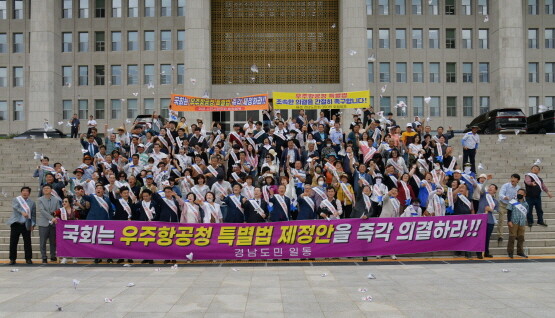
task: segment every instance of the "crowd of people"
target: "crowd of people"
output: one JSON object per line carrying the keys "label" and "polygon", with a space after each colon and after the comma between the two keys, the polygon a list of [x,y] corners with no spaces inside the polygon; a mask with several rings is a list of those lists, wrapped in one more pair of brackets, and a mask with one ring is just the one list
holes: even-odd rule
{"label": "crowd of people", "polygon": [[[200,119],[191,124],[184,118],[166,121],[155,113],[150,123],[119,127],[114,131],[105,126],[103,139],[99,136],[96,121],[89,120],[87,133],[80,136],[82,163],[72,171],[66,170],[60,162],[52,164],[48,157],[42,157],[34,175],[39,181],[39,198],[36,203],[30,199],[31,187],[22,187],[20,196],[13,199],[13,215],[7,223],[11,225],[10,260],[15,263],[19,236],[23,235],[26,261],[31,264],[30,232],[38,225],[42,262],[47,264],[46,242],[50,243],[50,259],[55,262],[55,227],[58,220],[122,220],[194,223],[252,223],[318,219],[406,217],[427,217],[484,213],[488,215],[487,234],[484,253],[477,253],[477,258],[492,257],[489,248],[490,237],[496,226],[499,245],[503,240],[503,225],[507,222],[509,229],[508,256],[513,257],[515,239],[519,256],[526,257],[523,247],[525,226],[533,226],[532,208],[536,208],[537,224],[544,226],[541,198],[543,192],[552,196],[539,174],[541,168],[535,164],[523,179],[516,173],[500,189],[491,183],[492,175],[477,174],[475,158],[480,142],[477,126],[464,135],[460,145],[449,144],[454,130],[437,127],[434,133],[429,125],[418,117],[401,128],[391,114],[375,113],[369,108],[356,110],[346,130],[340,128],[346,119],[337,114],[328,119],[322,111],[317,118],[309,118],[302,110],[293,118],[283,119],[279,110],[263,111],[263,122],[249,120],[245,125],[235,124],[229,132],[224,131],[218,121],[206,126]],[[453,156],[455,146],[463,149],[463,158]]]}

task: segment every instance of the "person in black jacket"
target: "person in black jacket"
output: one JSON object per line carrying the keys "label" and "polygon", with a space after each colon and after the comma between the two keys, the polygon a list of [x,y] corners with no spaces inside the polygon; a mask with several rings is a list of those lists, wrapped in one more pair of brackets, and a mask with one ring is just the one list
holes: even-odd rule
{"label": "person in black jacket", "polygon": [[260,223],[265,221],[269,214],[268,205],[266,201],[262,199],[262,192],[260,187],[256,187],[254,190],[254,199],[247,200],[243,205],[244,206],[245,220],[248,223]]}
{"label": "person in black jacket", "polygon": [[[137,212],[135,208],[135,205],[132,201],[129,195],[129,191],[130,191],[128,187],[121,187],[119,191],[120,198],[116,198],[113,191],[109,191],[109,197],[111,202],[115,207],[115,212],[113,220],[129,220],[129,221],[138,219]],[[120,264],[124,262],[124,259],[119,259],[116,263]],[[128,263],[133,263],[133,259],[128,259]]]}

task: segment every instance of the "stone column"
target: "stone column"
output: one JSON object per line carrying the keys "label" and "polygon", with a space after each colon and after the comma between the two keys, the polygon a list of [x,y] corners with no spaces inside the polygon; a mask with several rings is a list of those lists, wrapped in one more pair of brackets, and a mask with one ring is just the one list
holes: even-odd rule
{"label": "stone column", "polygon": [[[339,1],[340,5],[339,11],[340,45],[340,78],[341,86],[343,91],[353,91],[368,90],[368,84],[367,73],[368,53],[366,41],[367,20],[365,0],[352,0],[348,1]],[[343,110],[342,128],[346,131],[351,123],[354,109]]]}
{"label": "stone column", "polygon": [[61,92],[62,82],[61,78],[60,53],[61,46],[60,21],[60,6],[59,1],[53,0],[31,0],[30,38],[29,71],[29,85],[27,102],[25,106],[27,110],[27,128],[42,128],[45,118],[54,127],[62,117]]}
{"label": "stone column", "polygon": [[[212,83],[211,68],[211,1],[207,0],[187,0],[186,4],[185,27],[185,49],[184,54],[185,74],[184,93],[188,95],[198,96],[200,97],[207,93],[211,96]],[[195,113],[185,113],[188,122],[192,122],[198,118],[203,119],[204,123],[211,123],[211,112],[197,112]]]}
{"label": "stone column", "polygon": [[514,107],[526,109],[526,73],[524,27],[524,16],[522,0],[505,0],[503,1],[490,1],[490,5],[498,7],[492,7],[492,12],[497,11],[499,15],[498,30],[490,30],[490,38],[497,38],[497,41],[492,41],[492,51],[498,58],[498,62],[493,64],[492,74],[491,79],[494,83],[495,91],[492,95],[490,107],[493,108]]}

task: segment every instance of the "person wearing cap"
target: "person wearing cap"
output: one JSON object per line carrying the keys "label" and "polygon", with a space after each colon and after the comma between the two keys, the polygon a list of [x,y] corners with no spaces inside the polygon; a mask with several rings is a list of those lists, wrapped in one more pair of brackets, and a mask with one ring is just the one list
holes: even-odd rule
{"label": "person wearing cap", "polygon": [[127,146],[128,146],[130,142],[129,135],[130,134],[126,133],[126,130],[124,126],[120,126],[119,128],[118,126],[116,137],[116,143],[119,143],[122,147]]}
{"label": "person wearing cap", "polygon": [[471,127],[471,131],[467,132],[462,138],[461,142],[463,147],[463,163],[470,162],[472,166],[472,172],[476,173],[475,160],[476,153],[479,146],[480,140],[478,133],[479,127],[475,125]]}
{"label": "person wearing cap", "polygon": [[73,174],[76,176],[69,179],[69,192],[71,193],[75,193],[75,187],[79,185],[84,186],[87,182],[88,181],[83,178],[84,173],[83,169],[79,168],[78,168],[73,171]]}
{"label": "person wearing cap", "polygon": [[414,139],[417,134],[414,130],[412,125],[411,123],[407,123],[406,126],[406,131],[401,134],[401,140],[403,143],[405,147],[408,147],[412,142],[413,144]]}

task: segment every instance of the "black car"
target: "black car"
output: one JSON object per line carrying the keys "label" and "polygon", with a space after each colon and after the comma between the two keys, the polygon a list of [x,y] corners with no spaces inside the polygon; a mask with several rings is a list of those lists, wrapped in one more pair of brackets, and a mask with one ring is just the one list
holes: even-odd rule
{"label": "black car", "polygon": [[[147,123],[150,124],[152,123],[152,115],[138,115],[135,119],[133,124],[136,125],[140,125],[144,127]],[[161,122],[161,125],[164,126],[166,122],[166,120],[161,116],[158,117]]]}
{"label": "black car", "polygon": [[549,110],[544,112],[532,115],[527,118],[527,132],[530,133],[538,134],[555,133],[555,110]]}
{"label": "black car", "polygon": [[515,108],[507,108],[503,109],[498,109],[492,110],[477,117],[468,125],[464,132],[468,132],[472,126],[478,126],[483,134],[492,134],[510,131],[514,131],[518,130],[524,132],[526,132],[527,127],[526,116],[521,109]]}
{"label": "black car", "polygon": [[46,139],[45,136],[48,138],[66,138],[66,135],[61,131],[57,129],[53,129],[46,131],[42,128],[38,128],[36,129],[32,129],[28,130],[23,133],[12,138],[15,139]]}

